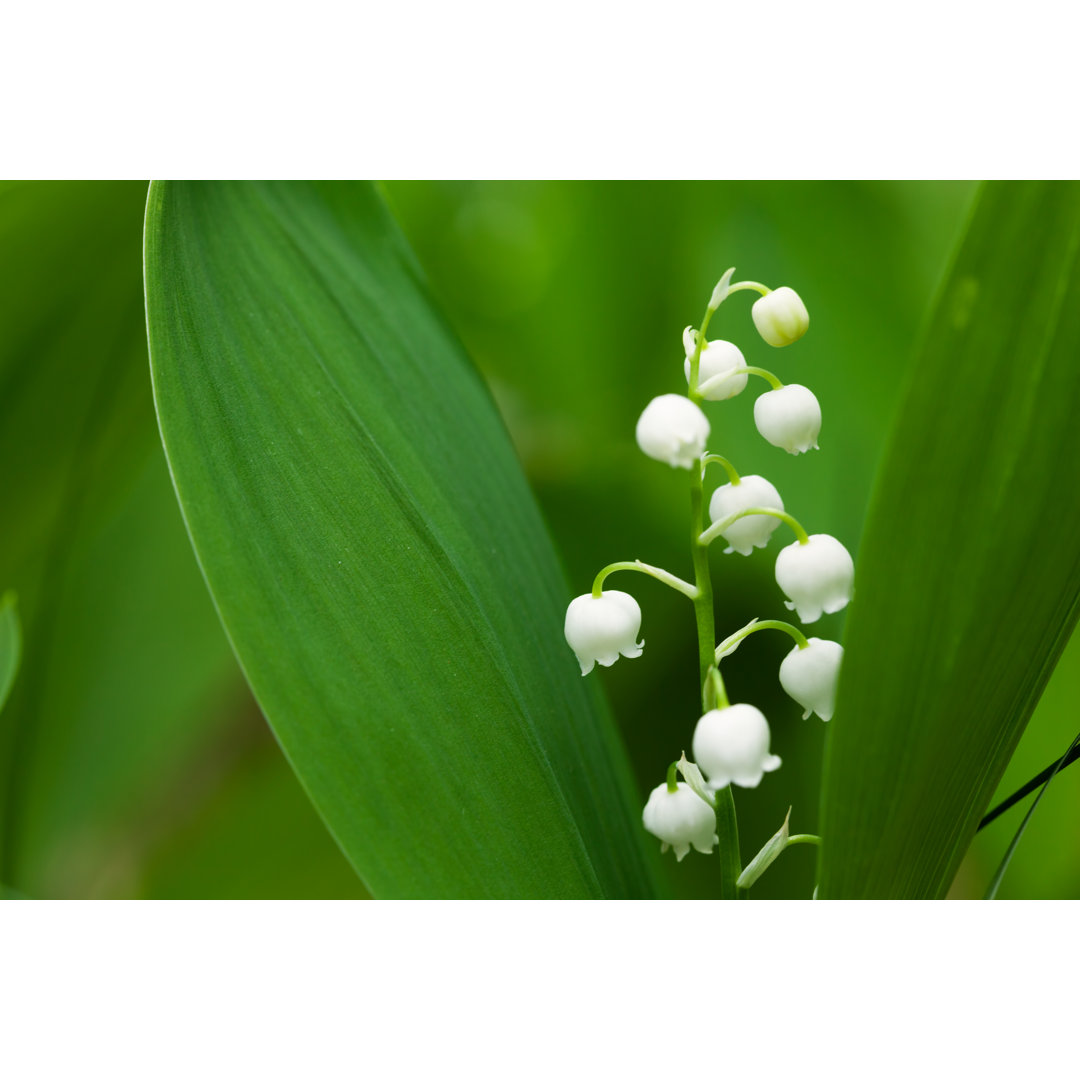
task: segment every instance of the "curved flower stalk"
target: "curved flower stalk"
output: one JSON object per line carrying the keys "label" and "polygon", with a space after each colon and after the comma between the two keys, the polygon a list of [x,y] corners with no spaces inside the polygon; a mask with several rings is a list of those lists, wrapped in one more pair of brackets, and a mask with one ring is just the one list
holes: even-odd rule
{"label": "curved flower stalk", "polygon": [[[716,283],[700,327],[683,332],[685,395],[664,393],[647,404],[636,425],[636,441],[645,455],[673,468],[689,470],[691,582],[639,561],[612,563],[597,574],[591,593],[573,599],[566,614],[565,635],[585,675],[597,664],[611,666],[619,656],[641,656],[641,609],[629,594],[602,588],[606,576],[618,570],[645,572],[691,600],[697,629],[701,710],[691,738],[694,763],[683,757],[669,766],[666,782],[653,789],[643,810],[643,826],[681,861],[692,848],[704,854],[719,853],[721,897],[738,898],[789,844],[818,842],[816,836],[789,836],[787,823],[743,870],[732,787],[756,787],[782,763],[771,750],[771,729],[762,711],[750,702],[730,703],[719,667],[749,634],[779,629],[795,641],[780,665],[779,678],[784,691],[806,711],[827,720],[833,716],[843,651],[839,643],[805,636],[796,626],[778,620],[757,618],[720,643],[716,644],[714,595],[709,563],[709,545],[720,536],[728,543],[725,552],[748,556],[766,546],[781,523],[793,530],[796,540],[778,552],[775,569],[777,583],[804,624],[845,607],[853,595],[854,565],[845,547],[831,535],[809,534],[787,510],[778,489],[760,474],[741,476],[728,459],[706,451],[712,428],[701,404],[727,402],[741,394],[753,376],[770,384],[754,403],[755,426],[767,443],[795,455],[817,448],[822,419],[820,404],[811,390],[800,384],[785,384],[772,372],[748,364],[741,348],[733,342],[707,336],[710,321],[721,304],[741,290],[760,293],[750,312],[759,335],[771,347],[785,347],[798,341],[809,329],[809,315],[799,295],[787,285],[774,289],[754,281],[733,282],[733,268]],[[708,465],[719,464],[728,475],[705,502],[704,481]]]}

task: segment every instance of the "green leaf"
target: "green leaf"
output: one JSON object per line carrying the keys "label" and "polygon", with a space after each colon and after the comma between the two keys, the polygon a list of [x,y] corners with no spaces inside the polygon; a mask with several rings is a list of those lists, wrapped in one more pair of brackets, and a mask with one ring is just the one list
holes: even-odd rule
{"label": "green leaf", "polygon": [[21,657],[22,640],[15,593],[9,591],[0,598],[0,710],[2,710],[15,679]]}
{"label": "green leaf", "polygon": [[312,800],[375,896],[644,896],[653,892],[634,789],[624,755],[593,680],[581,680],[560,628],[569,593],[489,392],[428,300],[415,261],[372,188],[352,184],[153,184],[147,211],[145,264],[152,371],[162,437],[191,537],[220,616],[262,709]]}
{"label": "green leaf", "polygon": [[1005,182],[985,187],[930,323],[886,453],[857,561],[856,596],[847,626],[845,665],[827,752],[822,807],[820,894],[824,897],[943,897],[1076,619],[1080,585],[1080,457],[1071,451],[1080,404],[1080,185]]}

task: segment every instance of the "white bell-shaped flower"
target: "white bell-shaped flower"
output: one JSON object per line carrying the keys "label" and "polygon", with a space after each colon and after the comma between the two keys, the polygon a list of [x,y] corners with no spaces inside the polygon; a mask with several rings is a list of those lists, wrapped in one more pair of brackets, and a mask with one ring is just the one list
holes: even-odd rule
{"label": "white bell-shaped flower", "polygon": [[805,305],[796,292],[789,287],[784,286],[776,289],[757,300],[752,307],[752,318],[762,338],[769,344],[776,347],[786,346],[796,341],[806,333],[809,325],[809,317]]}
{"label": "white bell-shaped flower", "polygon": [[672,846],[679,862],[689,851],[691,846],[703,854],[710,854],[717,841],[715,810],[698,796],[688,784],[680,781],[675,792],[669,791],[666,782],[653,790],[643,811],[643,824],[648,831],[662,841],[662,853]]}
{"label": "white bell-shaped flower", "polygon": [[724,708],[711,710],[700,718],[693,734],[692,749],[695,760],[707,778],[709,789],[717,790],[731,783],[748,788],[757,787],[764,773],[775,771],[781,764],[780,758],[769,752],[770,734],[768,722],[760,710],[750,704],[735,704]]}
{"label": "white bell-shaped flower", "polygon": [[812,448],[817,449],[822,420],[821,410],[817,398],[807,387],[797,384],[789,384],[761,395],[755,400],[754,417],[756,426],[760,434],[770,443],[793,454],[803,453]]}
{"label": "white bell-shaped flower", "polygon": [[642,615],[637,601],[629,594],[616,590],[605,590],[599,598],[589,593],[575,598],[568,607],[564,627],[566,640],[577,656],[583,676],[589,673],[597,662],[603,666],[611,666],[621,654],[630,659],[641,655],[644,642],[636,640],[640,627]]}
{"label": "white bell-shaped flower", "polygon": [[807,718],[815,711],[824,722],[830,720],[834,713],[839,675],[844,652],[843,647],[837,642],[810,637],[806,648],[797,646],[782,660],[779,671],[779,679],[784,691],[804,708],[803,720]]}
{"label": "white bell-shaped flower", "polygon": [[686,397],[678,394],[666,394],[655,398],[647,405],[637,423],[636,434],[638,445],[648,456],[672,466],[689,469],[697,466],[710,432],[709,422],[700,408]]}
{"label": "white bell-shaped flower", "polygon": [[854,565],[851,555],[835,537],[824,534],[809,535],[807,543],[795,542],[781,549],[776,560],[775,573],[777,583],[790,600],[784,602],[789,610],[795,610],[802,623],[813,623],[824,613],[834,613],[844,608],[853,597]]}
{"label": "white bell-shaped flower", "polygon": [[[740,511],[756,507],[784,510],[784,504],[776,488],[766,479],[757,475],[748,475],[740,478],[738,485],[730,483],[716,489],[710,501],[709,510],[710,519],[714,523]],[[745,556],[750,555],[754,547],[765,548],[772,533],[781,524],[780,519],[766,515],[751,515],[736,521],[721,533],[729,544],[724,553],[738,552]]]}
{"label": "white bell-shaped flower", "polygon": [[[747,367],[744,355],[738,347],[729,341],[717,340],[705,342],[699,359],[698,388],[705,399],[717,401],[733,398],[747,386],[748,376],[730,374]],[[688,351],[684,366],[685,376],[689,385],[691,371],[691,359],[694,349],[692,345]],[[705,385],[714,380],[714,386]]]}

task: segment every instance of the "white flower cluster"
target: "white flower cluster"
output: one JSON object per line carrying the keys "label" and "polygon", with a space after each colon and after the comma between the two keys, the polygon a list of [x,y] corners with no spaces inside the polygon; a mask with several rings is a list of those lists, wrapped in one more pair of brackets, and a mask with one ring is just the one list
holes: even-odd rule
{"label": "white flower cluster", "polygon": [[[795,455],[817,448],[822,416],[816,396],[799,384],[784,385],[769,372],[748,365],[742,351],[730,341],[705,339],[704,333],[713,312],[730,293],[749,287],[763,293],[753,306],[752,319],[764,342],[777,348],[801,339],[810,322],[802,299],[788,286],[771,290],[750,281],[730,285],[730,270],[716,287],[701,332],[688,328],[683,333],[687,395],[665,394],[651,400],[637,421],[636,440],[643,453],[674,468],[701,471],[693,480],[701,507],[701,478],[707,464],[718,460],[729,472],[729,482],[716,488],[707,506],[711,525],[702,529],[697,545],[703,547],[720,535],[728,542],[725,552],[749,555],[768,544],[772,534],[784,521],[795,531],[797,540],[779,551],[775,564],[775,579],[802,624],[843,609],[853,595],[854,563],[839,540],[824,534],[808,535],[788,513],[776,487],[762,475],[739,476],[726,461],[705,454],[711,426],[699,403],[727,401],[742,393],[752,375],[767,379],[773,387],[754,401],[756,430],[771,444]],[[644,826],[681,860],[691,848],[709,854],[716,843],[715,793],[731,785],[756,788],[765,773],[779,769],[781,759],[770,752],[771,734],[767,719],[754,704],[728,704],[717,667],[709,669],[718,689],[704,691],[705,709],[691,737],[695,764],[683,762],[688,782],[674,782],[674,773],[651,793],[643,815]],[[642,653],[640,605],[627,593],[602,589],[603,576],[617,569],[641,569],[677,588],[697,603],[705,595],[700,588],[645,564],[619,563],[598,575],[593,592],[573,599],[566,613],[565,636],[586,675],[596,663],[609,667],[620,656],[637,657]],[[839,643],[805,636],[793,626],[773,621],[757,626],[757,620],[731,638],[727,649],[717,650],[716,661],[733,651],[741,637],[758,629],[779,628],[794,636],[796,644],[780,665],[779,679],[784,691],[804,708],[804,718],[815,712],[824,720],[832,718],[843,651]]]}

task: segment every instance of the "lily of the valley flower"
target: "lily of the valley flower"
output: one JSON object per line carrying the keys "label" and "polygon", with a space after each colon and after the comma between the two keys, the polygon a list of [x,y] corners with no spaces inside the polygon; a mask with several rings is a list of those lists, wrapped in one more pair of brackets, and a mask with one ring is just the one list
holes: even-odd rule
{"label": "lily of the valley flower", "polygon": [[566,640],[577,656],[583,676],[589,673],[597,662],[602,666],[610,666],[622,655],[628,658],[635,658],[641,655],[644,642],[636,640],[641,624],[641,610],[636,600],[627,593],[616,590],[605,590],[598,598],[589,593],[575,598],[568,607],[564,627]]}
{"label": "lily of the valley flower", "polygon": [[717,841],[715,810],[694,792],[687,783],[679,781],[675,792],[670,791],[666,783],[657,786],[651,793],[643,812],[644,827],[662,842],[661,851],[666,852],[669,846],[673,848],[678,862],[688,853],[691,846],[703,854],[710,854]]}
{"label": "lily of the valley flower", "polygon": [[700,408],[686,397],[678,394],[666,394],[655,398],[647,405],[637,423],[636,438],[639,446],[648,456],[672,466],[689,469],[697,466],[710,432],[709,422]]}
{"label": "lily of the valley flower", "polygon": [[760,434],[770,443],[793,454],[799,454],[817,448],[822,419],[820,406],[815,396],[807,387],[797,384],[789,384],[761,395],[755,400],[754,417],[756,426]]}
{"label": "lily of the valley flower", "polygon": [[769,344],[775,347],[786,346],[796,341],[806,333],[809,325],[809,317],[805,305],[796,292],[789,287],[784,286],[773,290],[756,301],[752,308],[752,318],[762,338]]}
{"label": "lily of the valley flower", "polygon": [[[755,507],[784,511],[784,504],[776,488],[766,479],[758,475],[748,475],[740,478],[738,484],[729,483],[716,489],[710,501],[709,510],[710,520],[715,523],[737,512]],[[729,544],[724,553],[738,552],[745,556],[749,556],[755,547],[765,548],[772,533],[781,524],[780,519],[766,515],[752,515],[737,520],[721,533]]]}
{"label": "lily of the valley flower", "polygon": [[769,752],[770,732],[767,720],[760,710],[750,704],[736,704],[708,712],[699,719],[693,736],[692,749],[695,760],[707,778],[709,789],[720,789],[731,783],[748,788],[757,787],[764,773],[774,771],[780,767],[781,759]]}
{"label": "lily of the valley flower", "polygon": [[797,541],[779,551],[775,566],[776,581],[789,600],[785,602],[786,607],[797,612],[799,618],[804,624],[815,622],[823,613],[833,613],[844,608],[853,596],[854,568],[852,557],[840,542],[827,534],[809,535],[806,544]]}
{"label": "lily of the valley flower", "polygon": [[[748,379],[746,375],[732,374],[747,367],[744,355],[738,347],[730,342],[719,339],[705,342],[700,355],[697,387],[705,399],[717,401],[734,397],[746,387]],[[685,376],[689,384],[691,374],[691,358],[696,345],[690,345],[684,365]],[[711,387],[706,384],[713,380],[715,384]]]}
{"label": "lily of the valley flower", "polygon": [[844,652],[843,647],[837,642],[811,637],[805,647],[796,646],[782,661],[779,671],[780,682],[785,692],[804,708],[803,720],[807,718],[815,711],[824,722],[830,720],[834,712],[839,674]]}

